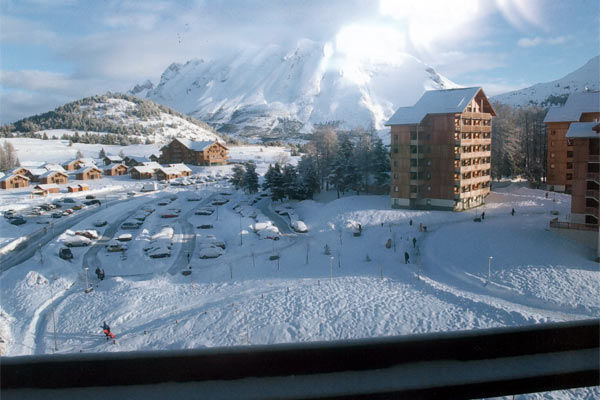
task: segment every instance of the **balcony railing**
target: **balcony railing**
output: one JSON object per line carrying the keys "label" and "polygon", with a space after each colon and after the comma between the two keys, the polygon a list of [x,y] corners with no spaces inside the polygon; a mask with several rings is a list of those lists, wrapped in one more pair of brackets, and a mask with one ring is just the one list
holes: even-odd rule
{"label": "balcony railing", "polygon": [[600,156],[598,155],[590,155],[592,154],[588,155],[588,162],[600,162]]}
{"label": "balcony railing", "polygon": [[600,172],[588,172],[586,175],[586,180],[591,180],[596,182],[600,182]]}
{"label": "balcony railing", "polygon": [[465,192],[462,192],[458,194],[455,194],[455,199],[460,199],[464,198],[475,197],[479,195],[484,195],[490,192],[490,187],[486,187],[484,188],[478,189]]}
{"label": "balcony railing", "polygon": [[462,125],[461,124],[460,131],[465,132],[475,132],[490,133],[491,131],[491,126],[475,125]]}
{"label": "balcony railing", "polygon": [[464,118],[477,119],[487,120],[491,120],[492,118],[491,114],[487,113],[469,112],[465,112],[461,114]]}
{"label": "balcony railing", "polygon": [[596,199],[597,201],[600,199],[599,196],[599,191],[597,190],[586,190],[585,197],[588,197]]}
{"label": "balcony railing", "polygon": [[596,207],[586,207],[584,213],[588,215],[591,215],[597,217],[599,216],[599,209]]}
{"label": "balcony railing", "polygon": [[551,220],[549,224],[550,228],[563,229],[585,230],[588,231],[598,231],[598,225],[590,224],[573,223],[564,221],[558,221],[558,218],[554,218],[556,219]]}

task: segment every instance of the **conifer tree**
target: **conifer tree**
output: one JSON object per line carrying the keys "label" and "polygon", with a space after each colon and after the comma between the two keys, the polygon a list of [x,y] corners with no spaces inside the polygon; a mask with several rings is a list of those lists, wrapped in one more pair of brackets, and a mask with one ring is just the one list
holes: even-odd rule
{"label": "conifer tree", "polygon": [[231,178],[230,181],[234,186],[237,190],[243,187],[246,170],[242,165],[237,164],[232,169],[233,173]]}
{"label": "conifer tree", "polygon": [[243,182],[244,188],[250,193],[257,193],[259,186],[258,180],[258,176],[256,172],[256,166],[253,161],[246,164],[246,171],[244,175]]}

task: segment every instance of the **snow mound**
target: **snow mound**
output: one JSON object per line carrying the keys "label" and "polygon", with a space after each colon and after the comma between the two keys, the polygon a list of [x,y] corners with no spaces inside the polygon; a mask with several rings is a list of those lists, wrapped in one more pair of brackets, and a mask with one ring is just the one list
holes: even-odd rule
{"label": "snow mound", "polygon": [[30,271],[26,274],[25,279],[26,286],[33,287],[40,285],[47,285],[49,282],[47,278],[46,278],[41,274],[36,271]]}

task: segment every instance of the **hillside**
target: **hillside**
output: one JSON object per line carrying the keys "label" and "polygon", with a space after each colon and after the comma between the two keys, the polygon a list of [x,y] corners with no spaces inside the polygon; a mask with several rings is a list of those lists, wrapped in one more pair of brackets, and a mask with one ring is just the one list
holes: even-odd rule
{"label": "hillside", "polygon": [[166,106],[157,104],[151,101],[125,94],[108,93],[104,95],[88,97],[66,104],[52,111],[23,119],[18,121],[13,124],[2,127],[3,132],[18,132],[28,134],[36,133],[51,136],[59,136],[65,134],[73,134],[74,130],[78,136],[87,134],[92,135],[99,134],[120,143],[126,140],[134,143],[148,141],[159,143],[167,142],[173,137],[183,137],[198,140],[213,140],[219,138],[212,127],[205,123],[184,115]]}
{"label": "hillside", "polygon": [[313,124],[336,121],[346,128],[359,127],[381,129],[385,120],[391,116],[397,107],[414,104],[425,90],[457,87],[457,85],[437,73],[430,67],[413,57],[405,54],[395,54],[385,63],[352,58],[335,50],[332,44],[301,40],[292,49],[274,45],[258,50],[249,50],[211,60],[196,59],[183,64],[174,63],[167,68],[156,86],[149,82],[136,86],[130,93],[141,94],[158,103],[164,104],[213,125],[217,130],[242,136],[261,136],[288,137],[301,132],[309,132]]}
{"label": "hillside", "polygon": [[544,107],[555,105],[563,104],[570,93],[585,91],[586,88],[592,91],[600,90],[600,56],[596,56],[588,61],[585,65],[573,72],[559,79],[549,82],[543,83],[539,83],[530,87],[498,95],[491,98],[492,101],[496,101],[513,106],[538,105]]}

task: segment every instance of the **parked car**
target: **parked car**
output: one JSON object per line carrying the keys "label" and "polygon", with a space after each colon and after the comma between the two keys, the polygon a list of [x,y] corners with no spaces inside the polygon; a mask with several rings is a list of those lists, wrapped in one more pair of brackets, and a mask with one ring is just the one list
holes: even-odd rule
{"label": "parked car", "polygon": [[158,247],[151,249],[147,252],[147,255],[152,258],[161,258],[170,257],[171,253],[170,249],[168,247],[164,246],[158,246]]}
{"label": "parked car", "polygon": [[61,218],[63,215],[63,213],[57,212],[53,213],[51,215],[52,218]]}
{"label": "parked car", "polygon": [[205,216],[213,214],[215,210],[212,208],[208,207],[204,207],[197,210],[196,209],[195,215],[205,215]]}
{"label": "parked car", "polygon": [[165,206],[169,204],[169,202],[165,201],[160,201],[162,202],[156,203],[160,206]]}
{"label": "parked car", "polygon": [[16,211],[13,209],[8,209],[10,210],[6,210],[3,214],[5,218],[9,219],[13,218],[16,214]]}
{"label": "parked car", "polygon": [[22,217],[15,217],[10,220],[10,224],[15,225],[22,225],[26,223],[26,220]]}
{"label": "parked car", "polygon": [[107,245],[107,251],[110,252],[120,252],[125,251],[127,250],[127,246],[125,244],[113,242]]}
{"label": "parked car", "polygon": [[73,259],[73,254],[70,248],[61,248],[58,254],[61,259],[69,260]]}
{"label": "parked car", "polygon": [[63,198],[62,201],[64,203],[75,203],[76,201],[74,199],[70,198]]}
{"label": "parked car", "polygon": [[213,227],[213,225],[211,224],[203,224],[196,227],[199,229],[212,229]]}
{"label": "parked car", "polygon": [[226,204],[229,200],[229,199],[222,198],[218,198],[214,200],[213,201],[211,204],[216,206],[218,205],[222,205]]}
{"label": "parked car", "polygon": [[200,201],[203,199],[200,197],[189,197],[188,196],[187,201],[192,202]]}
{"label": "parked car", "polygon": [[116,240],[120,242],[132,241],[132,235],[128,233],[125,234],[122,234],[117,237]]}
{"label": "parked car", "polygon": [[55,208],[62,208],[62,204],[60,202],[56,201],[51,204],[55,206]]}
{"label": "parked car", "polygon": [[93,195],[86,195],[85,199],[91,200],[92,199],[93,199],[97,198]]}
{"label": "parked car", "polygon": [[94,222],[94,226],[97,227],[102,227],[107,225],[107,221],[105,220],[98,220]]}
{"label": "parked car", "polygon": [[97,199],[93,199],[93,200],[86,201],[82,204],[90,206],[93,205],[101,205],[101,201]]}
{"label": "parked car", "polygon": [[121,225],[121,229],[138,229],[141,225],[142,224],[138,221],[126,221]]}
{"label": "parked car", "polygon": [[99,235],[97,231],[95,230],[83,230],[81,231],[76,231],[75,234],[81,236],[85,237],[89,239],[94,240],[98,239]]}
{"label": "parked car", "polygon": [[84,206],[79,204],[74,206],[71,208],[74,210],[81,210],[83,207]]}
{"label": "parked car", "polygon": [[91,244],[91,240],[85,237],[81,236],[74,236],[65,240],[65,246],[70,247],[85,247],[90,245]]}
{"label": "parked car", "polygon": [[308,229],[306,225],[303,221],[299,220],[293,220],[290,225],[294,231],[301,233],[305,233],[309,230]]}
{"label": "parked car", "polygon": [[209,247],[205,247],[200,249],[199,253],[199,257],[202,259],[216,258],[222,255],[224,250],[219,247],[213,246]]}
{"label": "parked car", "polygon": [[161,218],[177,218],[178,216],[178,214],[174,213],[169,213],[165,214],[163,214],[162,213]]}
{"label": "parked car", "polygon": [[66,209],[62,212],[64,216],[70,215],[73,214],[73,210],[71,209]]}

